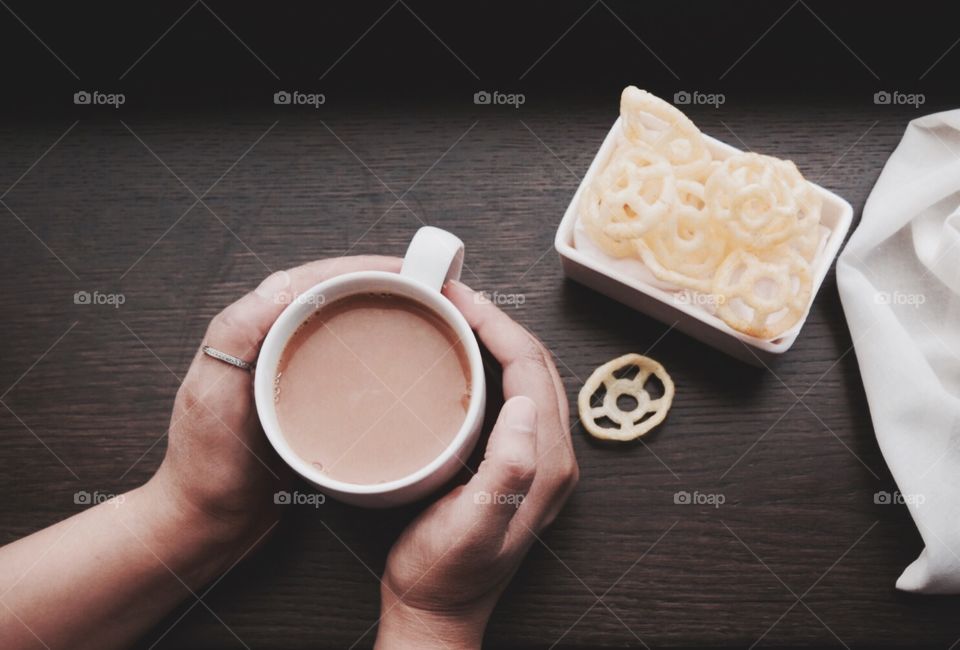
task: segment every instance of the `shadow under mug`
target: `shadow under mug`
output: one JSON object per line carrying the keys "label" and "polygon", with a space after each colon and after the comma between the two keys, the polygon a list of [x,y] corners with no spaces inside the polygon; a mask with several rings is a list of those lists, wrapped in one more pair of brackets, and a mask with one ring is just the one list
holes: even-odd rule
{"label": "shadow under mug", "polygon": [[[459,279],[463,261],[464,247],[462,241],[447,231],[432,227],[423,227],[415,234],[406,252],[400,273],[361,271],[334,277],[316,285],[299,296],[283,311],[266,336],[257,361],[254,388],[257,411],[268,440],[283,460],[301,476],[325,493],[341,501],[364,507],[389,507],[413,502],[432,492],[450,480],[467,461],[477,443],[484,418],[486,391],[483,367],[478,343],[467,321],[459,311],[440,291],[448,279]],[[364,293],[388,294],[411,299],[434,313],[451,328],[462,344],[469,364],[471,395],[464,422],[450,444],[427,465],[402,478],[375,484],[356,484],[333,479],[297,454],[284,436],[278,421],[275,398],[275,382],[282,353],[292,335],[310,317],[341,298]]]}

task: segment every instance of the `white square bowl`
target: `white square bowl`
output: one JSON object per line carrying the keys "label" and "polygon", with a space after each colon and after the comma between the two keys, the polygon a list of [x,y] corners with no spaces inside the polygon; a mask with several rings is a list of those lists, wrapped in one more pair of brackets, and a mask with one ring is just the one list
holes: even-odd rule
{"label": "white square bowl", "polygon": [[[608,133],[571,201],[559,226],[555,240],[555,247],[560,256],[564,273],[569,277],[632,308],[675,328],[704,343],[752,365],[766,364],[774,360],[793,345],[809,313],[809,306],[800,322],[779,338],[772,340],[761,339],[739,332],[701,306],[679,299],[676,293],[660,288],[622,271],[606,261],[577,249],[574,245],[574,230],[579,217],[580,195],[600,171],[613,152],[621,122],[619,118]],[[815,298],[844,240],[852,222],[853,208],[846,200],[818,185],[811,183],[823,200],[821,224],[831,230],[812,265],[812,280],[811,305]],[[742,151],[712,137],[703,135],[715,159],[722,160]]]}

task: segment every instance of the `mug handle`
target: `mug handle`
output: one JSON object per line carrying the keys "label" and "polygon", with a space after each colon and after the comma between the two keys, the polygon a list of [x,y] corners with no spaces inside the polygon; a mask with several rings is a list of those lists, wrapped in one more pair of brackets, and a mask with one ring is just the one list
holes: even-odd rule
{"label": "mug handle", "polygon": [[411,241],[404,257],[400,274],[405,277],[425,285],[438,293],[447,280],[459,280],[462,270],[464,254],[464,244],[459,238],[447,231],[431,226],[424,226],[418,230]]}

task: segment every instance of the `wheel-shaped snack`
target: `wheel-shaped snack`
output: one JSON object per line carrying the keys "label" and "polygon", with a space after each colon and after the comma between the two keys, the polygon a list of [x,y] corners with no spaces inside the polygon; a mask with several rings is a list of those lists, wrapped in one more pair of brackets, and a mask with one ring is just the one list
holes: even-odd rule
{"label": "wheel-shaped snack", "polygon": [[[640,437],[662,422],[670,408],[675,392],[674,383],[661,364],[645,356],[631,353],[612,360],[598,367],[587,380],[578,395],[578,410],[583,427],[595,438],[606,440],[629,441]],[[653,400],[645,387],[651,377],[656,377],[663,386],[663,395]],[[617,402],[626,395],[636,402],[636,406],[625,412]],[[634,367],[638,372],[631,378],[617,375]],[[601,405],[593,406],[594,396],[604,390]],[[600,421],[605,418],[618,426],[614,427],[601,426]]]}
{"label": "wheel-shaped snack", "polygon": [[731,253],[719,267],[714,279],[713,290],[718,299],[717,315],[734,329],[761,339],[775,339],[799,321],[807,311],[811,300],[812,282],[809,265],[803,257],[791,248],[784,246],[765,254],[757,254],[740,249]]}
{"label": "wheel-shaped snack", "polygon": [[816,229],[815,226],[819,225],[821,219],[822,205],[822,198],[813,185],[805,179],[794,163],[789,160],[775,159],[777,164],[780,175],[790,187],[794,195],[799,210],[797,216],[800,230],[805,233]]}
{"label": "wheel-shaped snack", "polygon": [[632,239],[614,239],[606,233],[605,227],[609,222],[605,217],[607,213],[601,214],[601,199],[595,186],[586,186],[581,197],[579,209],[581,222],[589,238],[606,253],[614,257],[621,258],[628,257],[634,254],[635,247]]}
{"label": "wheel-shaped snack", "polygon": [[807,262],[812,264],[821,250],[824,243],[824,228],[818,224],[811,224],[793,237],[785,246],[788,246],[801,255]]}
{"label": "wheel-shaped snack", "polygon": [[621,95],[621,117],[625,136],[633,144],[647,146],[666,158],[674,168],[677,178],[689,178],[702,181],[708,172],[712,156],[700,131],[688,117],[672,105],[650,93],[629,85]]}
{"label": "wheel-shaped snack", "polygon": [[[802,201],[810,201],[808,195],[800,192],[798,188],[806,187],[806,182],[800,177],[801,186],[797,186],[790,170],[796,171],[795,165],[785,166],[777,158],[753,153],[740,153],[727,158],[708,178],[705,185],[705,198],[707,207],[716,218],[724,224],[731,238],[744,248],[755,250],[768,250],[789,240],[810,224],[803,210]],[[815,215],[819,221],[819,211]]]}
{"label": "wheel-shaped snack", "polygon": [[619,241],[640,237],[671,211],[676,201],[676,185],[674,173],[668,161],[649,149],[624,143],[617,151],[613,158],[597,179],[597,190],[601,197],[600,212],[606,223],[604,229],[607,235]]}
{"label": "wheel-shaped snack", "polygon": [[637,251],[644,263],[657,278],[684,288],[707,293],[712,292],[712,280],[715,272],[726,255],[727,243],[724,231],[712,218],[704,203],[704,188],[701,183],[687,179],[677,179],[678,200],[673,210],[641,239],[636,241]]}
{"label": "wheel-shaped snack", "polygon": [[587,233],[596,244],[609,254],[619,258],[635,254],[633,241],[652,227],[673,208],[676,197],[675,179],[668,162],[650,149],[637,147],[623,141],[592,186],[585,187],[580,206],[581,218]]}

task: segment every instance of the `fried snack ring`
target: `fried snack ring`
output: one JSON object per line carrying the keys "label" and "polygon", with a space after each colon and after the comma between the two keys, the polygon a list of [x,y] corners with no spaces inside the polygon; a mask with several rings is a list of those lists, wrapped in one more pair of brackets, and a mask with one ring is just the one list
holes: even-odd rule
{"label": "fried snack ring", "polygon": [[629,85],[622,93],[620,109],[624,134],[632,144],[648,146],[670,162],[677,177],[704,181],[711,162],[712,156],[700,131],[688,117],[672,105],[650,93]]}
{"label": "fried snack ring", "polygon": [[615,257],[627,257],[635,254],[634,241],[672,209],[676,199],[675,180],[669,163],[651,150],[633,146],[623,141],[592,186],[585,187],[581,200],[580,213],[585,230],[592,240],[606,252]]}
{"label": "fried snack ring", "polygon": [[604,224],[604,232],[610,237],[618,241],[633,239],[641,236],[668,213],[676,203],[676,187],[674,174],[669,162],[648,148],[634,146],[624,143],[615,153],[613,158],[597,179],[597,190],[600,197],[600,214]]}
{"label": "fried snack ring", "polygon": [[713,292],[718,298],[717,315],[734,329],[761,339],[774,339],[794,325],[802,318],[809,306],[812,289],[812,281],[809,266],[804,258],[791,248],[785,246],[761,255],[738,249],[730,254],[720,266],[714,279]]}
{"label": "fried snack ring", "polygon": [[703,184],[687,179],[677,179],[678,200],[673,210],[641,239],[635,242],[636,250],[645,264],[658,279],[686,288],[706,293],[712,291],[712,280],[716,270],[725,257],[727,245],[723,230],[715,223],[705,206]]}
{"label": "fried snack ring", "polygon": [[626,239],[618,240],[607,235],[604,226],[608,223],[601,214],[601,199],[595,187],[585,187],[580,203],[580,215],[584,228],[590,239],[608,254],[614,257],[622,258],[631,256],[634,252],[633,240]]}
{"label": "fried snack ring", "polygon": [[[662,422],[670,408],[675,392],[674,383],[661,364],[647,357],[634,353],[630,353],[612,360],[602,365],[593,372],[579,392],[578,401],[578,411],[584,427],[593,437],[604,440],[629,441],[640,437]],[[659,379],[664,389],[663,395],[653,400],[644,387],[651,375]],[[618,399],[625,394],[637,400],[637,406],[630,411],[624,412],[618,405]],[[638,367],[638,374],[631,379],[615,377],[615,372],[632,366]],[[591,405],[592,397],[602,386],[605,390],[602,405],[595,407]],[[605,417],[616,423],[618,428],[601,427],[597,421]]]}
{"label": "fried snack ring", "polygon": [[[806,218],[801,222],[802,202],[811,200],[797,188],[806,187],[806,181],[799,177],[802,185],[798,185],[790,170],[800,174],[792,164],[788,166],[778,159],[754,153],[740,153],[727,158],[710,176],[705,185],[705,199],[710,212],[726,226],[728,233],[739,245],[752,250],[767,250],[785,242],[804,229],[808,222]],[[811,202],[807,207],[814,208]]]}
{"label": "fried snack ring", "polygon": [[816,230],[815,226],[819,225],[822,211],[822,198],[811,183],[807,182],[794,163],[789,160],[775,159],[781,176],[790,187],[793,193],[799,208],[798,219],[800,230],[806,233],[812,230]]}
{"label": "fried snack ring", "polygon": [[801,255],[807,262],[812,264],[818,253],[820,252],[823,236],[822,228],[818,224],[814,224],[794,236],[792,240],[784,245],[790,247]]}

